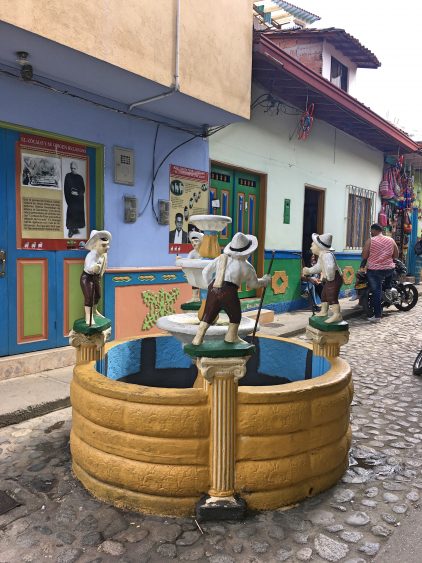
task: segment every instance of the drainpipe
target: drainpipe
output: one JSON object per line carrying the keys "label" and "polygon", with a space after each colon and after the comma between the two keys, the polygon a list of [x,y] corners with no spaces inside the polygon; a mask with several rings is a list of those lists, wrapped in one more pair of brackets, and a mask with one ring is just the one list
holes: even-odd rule
{"label": "drainpipe", "polygon": [[174,84],[170,90],[134,103],[129,106],[129,112],[136,107],[171,96],[171,95],[180,90],[179,79],[179,52],[180,30],[180,0],[176,0],[176,36],[175,59],[175,63]]}

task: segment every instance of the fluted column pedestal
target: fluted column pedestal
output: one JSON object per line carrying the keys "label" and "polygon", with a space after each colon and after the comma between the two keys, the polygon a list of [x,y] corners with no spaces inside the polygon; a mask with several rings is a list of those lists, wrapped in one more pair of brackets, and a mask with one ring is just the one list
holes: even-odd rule
{"label": "fluted column pedestal", "polygon": [[315,356],[319,356],[327,358],[339,357],[341,346],[347,343],[349,339],[348,323],[344,321],[341,323],[330,325],[324,324],[321,322],[315,321],[316,317],[311,317],[309,324],[306,329],[306,334],[308,338],[312,339],[313,347],[313,353]]}
{"label": "fluted column pedestal", "polygon": [[76,365],[93,361],[104,361],[104,349],[106,341],[108,340],[111,334],[111,328],[107,328],[104,330],[89,334],[83,333],[76,330],[72,330],[69,335],[69,341],[70,345],[76,348]]}
{"label": "fluted column pedestal", "polygon": [[208,391],[209,402],[211,410],[210,455],[210,487],[207,495],[197,504],[196,515],[200,520],[242,519],[246,511],[246,502],[235,493],[236,433],[237,395],[238,381],[246,374],[246,364],[254,350],[254,346],[246,343],[229,344],[222,342],[206,342],[199,346],[187,345],[184,350],[191,355],[195,355],[198,371],[204,377],[204,386]]}

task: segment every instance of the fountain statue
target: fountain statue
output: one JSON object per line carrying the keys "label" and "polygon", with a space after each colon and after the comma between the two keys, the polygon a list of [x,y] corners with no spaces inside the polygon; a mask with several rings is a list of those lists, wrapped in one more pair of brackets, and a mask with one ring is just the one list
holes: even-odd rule
{"label": "fountain statue", "polygon": [[246,283],[249,288],[267,287],[271,281],[271,276],[267,275],[259,279],[254,268],[247,260],[256,249],[258,245],[257,237],[238,232],[234,235],[233,240],[224,248],[224,253],[208,264],[203,271],[203,277],[208,288],[208,292],[204,312],[196,334],[192,342],[195,346],[201,344],[208,329],[215,321],[220,311],[225,310],[229,318],[228,330],[223,341],[232,343],[242,341],[238,335],[238,331],[241,319],[241,306],[238,291],[242,284]]}
{"label": "fountain statue", "polygon": [[[199,252],[202,241],[204,234],[198,231],[191,231],[189,235],[189,239],[194,249],[189,252],[187,259],[201,259],[201,256]],[[193,286],[192,289],[192,297],[189,303],[198,303],[200,300],[200,288]]]}
{"label": "fountain statue", "polygon": [[83,271],[80,278],[80,283],[84,298],[85,317],[74,321],[73,329],[69,335],[69,343],[77,349],[77,361],[102,360],[104,356],[104,345],[111,335],[111,320],[104,317],[98,310],[98,304],[101,297],[101,279],[107,267],[107,254],[112,238],[111,232],[104,230],[92,230],[84,247],[89,251],[85,259]]}
{"label": "fountain statue", "polygon": [[[324,317],[324,323],[338,323],[343,320],[340,309],[339,300],[338,298],[341,286],[343,282],[341,270],[337,264],[334,254],[334,248],[332,248],[332,234],[328,233],[320,235],[313,233],[312,237],[311,252],[318,257],[317,263],[311,267],[304,267],[302,272],[304,276],[321,273],[321,280],[325,281],[321,297],[321,311],[314,316]],[[327,317],[330,305],[333,313],[332,317]]]}
{"label": "fountain statue", "polygon": [[104,230],[100,231],[92,230],[89,238],[85,245],[85,249],[89,250],[84,262],[84,268],[80,279],[80,283],[84,297],[85,313],[85,323],[90,326],[95,325],[97,317],[105,318],[98,310],[98,303],[101,297],[100,281],[107,267],[107,253],[109,249],[112,238],[111,232]]}

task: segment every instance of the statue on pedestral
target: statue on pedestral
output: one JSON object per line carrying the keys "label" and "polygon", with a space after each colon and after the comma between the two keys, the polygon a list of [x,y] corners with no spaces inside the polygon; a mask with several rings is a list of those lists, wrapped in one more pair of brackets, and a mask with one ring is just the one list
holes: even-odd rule
{"label": "statue on pedestral", "polygon": [[85,258],[84,267],[80,280],[80,284],[84,295],[85,315],[85,323],[90,326],[95,325],[95,317],[105,318],[99,313],[97,308],[101,295],[100,283],[107,266],[107,253],[109,249],[112,238],[111,233],[105,230],[99,231],[92,229],[89,240],[85,243],[85,248],[90,251]]}
{"label": "statue on pedestral", "polygon": [[256,249],[258,245],[257,237],[237,232],[231,242],[224,249],[223,253],[208,264],[203,271],[203,277],[209,287],[203,316],[192,344],[196,346],[202,343],[207,329],[215,320],[221,310],[225,311],[229,318],[229,326],[224,340],[229,343],[242,342],[238,335],[238,330],[241,319],[241,309],[238,290],[244,282],[250,288],[267,287],[271,281],[271,275],[265,275],[259,279],[252,265],[247,261],[249,257]]}
{"label": "statue on pedestral", "polygon": [[[196,231],[191,231],[189,234],[189,239],[194,249],[190,251],[187,258],[192,259],[200,259],[202,258],[199,251],[204,235],[202,232]],[[192,297],[189,302],[200,302],[200,291],[198,287],[192,286]]]}
{"label": "statue on pedestral", "polygon": [[341,270],[337,264],[334,254],[334,248],[332,248],[332,234],[328,233],[320,235],[313,233],[312,237],[311,252],[318,257],[317,263],[311,267],[304,267],[302,271],[303,275],[307,276],[321,272],[321,280],[324,284],[321,296],[321,311],[315,314],[316,316],[327,317],[330,306],[333,314],[333,315],[325,320],[325,323],[335,323],[343,321],[338,298],[341,286],[343,282]]}

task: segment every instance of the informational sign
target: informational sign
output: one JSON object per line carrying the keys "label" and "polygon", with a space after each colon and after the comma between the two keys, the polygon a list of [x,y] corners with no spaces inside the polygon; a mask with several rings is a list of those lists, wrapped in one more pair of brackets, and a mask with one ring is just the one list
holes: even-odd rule
{"label": "informational sign", "polygon": [[189,239],[189,232],[192,230],[197,230],[195,226],[189,223],[189,219],[192,215],[205,214],[209,214],[209,177],[207,172],[197,170],[174,165],[170,165],[170,199],[169,222],[169,253],[178,254],[188,253],[192,248]]}
{"label": "informational sign", "polygon": [[21,248],[43,250],[62,250],[83,247],[89,232],[88,218],[89,186],[89,173],[86,147],[64,141],[36,136],[21,134],[18,146],[16,178],[18,232],[20,236]]}

